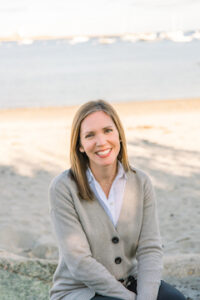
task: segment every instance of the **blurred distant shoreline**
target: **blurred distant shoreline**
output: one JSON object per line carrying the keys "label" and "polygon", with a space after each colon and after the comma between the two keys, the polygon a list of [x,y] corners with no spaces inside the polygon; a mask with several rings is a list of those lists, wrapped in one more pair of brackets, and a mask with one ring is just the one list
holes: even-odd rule
{"label": "blurred distant shoreline", "polygon": [[[200,98],[192,98],[190,99],[184,99],[164,100],[138,101],[112,102],[112,104],[120,113],[120,115],[143,115],[166,114],[170,114],[174,113],[179,114],[193,112],[200,113]],[[77,109],[81,105],[72,105],[66,106],[60,106],[38,107],[10,108],[4,109],[0,109],[0,117],[1,121],[22,120],[27,121],[31,119],[37,119],[50,118],[54,119],[55,115],[57,119],[57,117],[63,118],[68,115],[73,115]]]}
{"label": "blurred distant shoreline", "polygon": [[122,34],[110,34],[92,35],[88,34],[84,35],[69,35],[65,36],[61,35],[43,35],[39,36],[25,35],[24,36],[17,33],[13,34],[9,36],[0,36],[0,42],[15,42],[27,44],[32,43],[35,41],[48,40],[65,40],[69,41],[69,43],[73,44],[86,42],[92,39],[98,39],[99,43],[106,44],[110,44],[114,43],[117,38],[123,41],[137,42],[138,41],[151,41],[170,40],[174,42],[189,42],[195,39],[200,40],[200,28],[195,30],[190,30],[186,31],[180,30],[173,31],[151,32],[146,32],[130,33],[126,32]]}

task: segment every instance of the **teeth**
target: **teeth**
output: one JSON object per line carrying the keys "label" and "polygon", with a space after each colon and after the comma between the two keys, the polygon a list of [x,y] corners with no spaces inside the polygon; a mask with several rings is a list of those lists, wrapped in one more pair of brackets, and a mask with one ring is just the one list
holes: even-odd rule
{"label": "teeth", "polygon": [[100,151],[96,153],[99,155],[105,155],[109,153],[110,151],[110,149],[104,151]]}

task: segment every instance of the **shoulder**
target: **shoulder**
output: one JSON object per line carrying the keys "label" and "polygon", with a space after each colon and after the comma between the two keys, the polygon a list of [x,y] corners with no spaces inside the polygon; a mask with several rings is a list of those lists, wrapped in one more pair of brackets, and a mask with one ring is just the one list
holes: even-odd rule
{"label": "shoulder", "polygon": [[50,184],[49,189],[49,195],[50,201],[52,205],[59,202],[66,202],[66,200],[70,201],[71,203],[70,199],[73,198],[70,196],[74,193],[72,192],[76,192],[77,188],[76,184],[72,178],[71,173],[69,168],[68,170],[66,170],[54,178],[53,179]]}
{"label": "shoulder", "polygon": [[49,187],[50,191],[52,189],[58,189],[63,186],[65,186],[69,184],[70,184],[71,178],[70,173],[70,169],[66,170],[61,173],[52,179],[52,180]]}
{"label": "shoulder", "polygon": [[[155,191],[150,177],[147,173],[142,170],[138,169],[134,167],[133,170],[135,171],[129,171],[131,178],[134,176],[135,178],[136,186],[137,186],[144,197],[145,204],[146,203],[151,203],[155,202]],[[133,187],[133,184],[132,185]]]}
{"label": "shoulder", "polygon": [[151,179],[149,174],[148,174],[144,171],[140,169],[136,168],[132,166],[129,167],[131,167],[129,172],[127,173],[128,177],[137,179],[140,183],[144,184],[147,183],[151,183]]}

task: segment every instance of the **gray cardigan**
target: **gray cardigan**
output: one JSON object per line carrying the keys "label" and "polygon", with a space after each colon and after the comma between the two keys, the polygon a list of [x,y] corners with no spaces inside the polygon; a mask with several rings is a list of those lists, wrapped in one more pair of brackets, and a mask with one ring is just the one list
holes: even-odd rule
{"label": "gray cardigan", "polygon": [[[122,206],[119,219],[115,228],[105,211],[96,198],[92,203],[79,198],[77,187],[67,170],[55,178],[52,182],[49,190],[51,219],[59,247],[59,262],[53,280],[53,286],[50,292],[50,300],[64,299],[69,300],[89,300],[97,293],[102,295],[119,298],[126,300],[156,300],[160,283],[162,270],[162,249],[157,218],[155,197],[151,182],[148,176],[140,170],[134,168],[135,172],[131,171],[127,172],[127,179]],[[127,289],[118,279],[126,279],[129,275],[133,275],[137,280],[137,299],[135,294]]]}

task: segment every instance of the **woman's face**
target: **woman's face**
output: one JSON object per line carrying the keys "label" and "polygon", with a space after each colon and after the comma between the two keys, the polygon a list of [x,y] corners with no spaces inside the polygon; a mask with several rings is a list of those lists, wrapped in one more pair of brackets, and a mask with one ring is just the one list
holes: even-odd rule
{"label": "woman's face", "polygon": [[102,111],[98,111],[93,113],[92,113],[85,118],[82,122],[80,130],[80,137],[81,145],[79,149],[81,152],[85,152],[89,159],[90,168],[93,170],[98,167],[102,167],[110,165],[116,165],[117,159],[120,149],[120,145],[119,134],[117,129],[113,121],[109,115]]}

